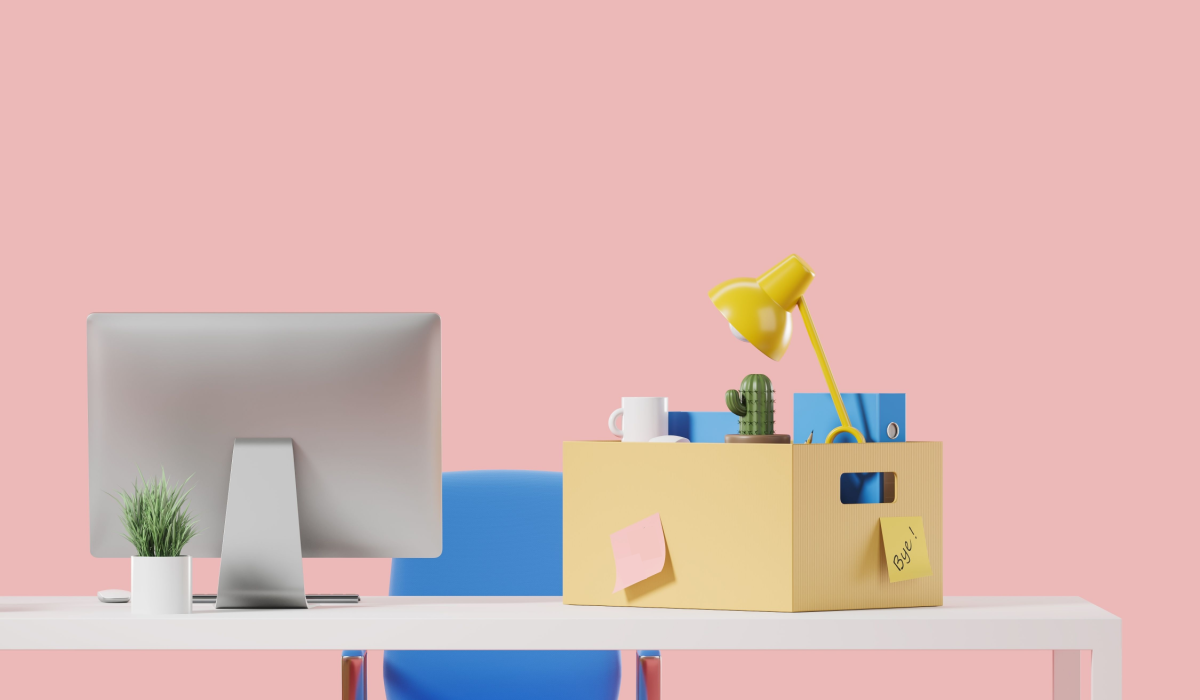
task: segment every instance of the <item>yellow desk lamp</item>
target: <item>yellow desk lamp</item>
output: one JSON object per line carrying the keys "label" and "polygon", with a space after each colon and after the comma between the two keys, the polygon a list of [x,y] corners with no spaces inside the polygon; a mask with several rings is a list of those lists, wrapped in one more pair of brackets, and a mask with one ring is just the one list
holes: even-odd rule
{"label": "yellow desk lamp", "polygon": [[795,255],[791,255],[756,279],[750,278],[737,278],[721,283],[709,291],[709,296],[716,308],[724,315],[736,337],[751,344],[767,356],[776,361],[780,360],[786,351],[791,340],[792,322],[789,311],[794,305],[798,307],[822,370],[841,423],[827,435],[825,442],[830,444],[840,433],[850,433],[860,444],[866,441],[861,432],[852,426],[823,350],[803,295],[815,275],[807,264]]}

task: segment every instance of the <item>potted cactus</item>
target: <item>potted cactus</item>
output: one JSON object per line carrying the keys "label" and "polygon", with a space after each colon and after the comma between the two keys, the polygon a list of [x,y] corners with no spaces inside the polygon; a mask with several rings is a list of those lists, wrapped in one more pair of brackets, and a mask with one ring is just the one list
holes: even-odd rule
{"label": "potted cactus", "polygon": [[765,374],[751,374],[742,379],[740,390],[727,390],[726,395],[726,404],[729,410],[739,417],[739,433],[726,436],[726,443],[775,443],[790,444],[791,440],[790,435],[774,433],[774,399],[771,381]]}

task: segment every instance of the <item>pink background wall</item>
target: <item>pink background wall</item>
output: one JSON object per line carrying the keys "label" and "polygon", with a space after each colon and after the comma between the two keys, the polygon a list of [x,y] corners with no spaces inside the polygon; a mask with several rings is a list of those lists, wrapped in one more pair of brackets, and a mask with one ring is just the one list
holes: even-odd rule
{"label": "pink background wall", "polygon": [[[1196,9],[1194,2],[820,3],[803,10],[790,3],[406,3],[91,3],[45,2],[0,4],[0,595],[81,594],[128,585],[128,560],[93,560],[88,551],[84,316],[98,310],[439,310],[444,321],[444,468],[560,469],[560,440],[605,437],[605,419],[622,394],[670,396],[672,408],[721,410],[721,394],[750,372],[769,372],[781,395],[824,388],[804,337],[778,365],[733,340],[704,294],[718,280],[758,273],[793,251],[818,272],[808,300],[843,390],[908,392],[909,438],[945,440],[946,594],[1079,594],[1123,617],[1128,697],[1163,697],[1194,683],[1196,563],[1182,548],[1195,540],[1197,384],[1195,258],[1200,231]],[[677,652],[666,655],[664,690],[673,698],[851,696],[1049,698],[1049,653],[761,653]],[[230,696],[337,697],[336,653],[0,653],[0,696],[49,687],[51,696],[145,698]],[[387,562],[322,560],[306,563],[309,590],[385,593]],[[197,562],[196,590],[215,590],[217,561]],[[791,426],[790,400],[780,402],[781,424]]]}

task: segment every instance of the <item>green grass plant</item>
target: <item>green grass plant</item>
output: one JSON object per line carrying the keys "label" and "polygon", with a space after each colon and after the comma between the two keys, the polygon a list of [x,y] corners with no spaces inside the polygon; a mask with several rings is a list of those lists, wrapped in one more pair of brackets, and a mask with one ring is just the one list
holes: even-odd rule
{"label": "green grass plant", "polygon": [[123,490],[114,498],[121,506],[120,518],[125,530],[125,538],[134,545],[139,557],[178,557],[182,549],[197,533],[195,525],[196,519],[188,510],[187,501],[191,489],[185,490],[191,477],[178,486],[171,486],[164,469],[160,477],[152,482],[147,482],[140,472],[141,486],[135,478],[132,495]]}

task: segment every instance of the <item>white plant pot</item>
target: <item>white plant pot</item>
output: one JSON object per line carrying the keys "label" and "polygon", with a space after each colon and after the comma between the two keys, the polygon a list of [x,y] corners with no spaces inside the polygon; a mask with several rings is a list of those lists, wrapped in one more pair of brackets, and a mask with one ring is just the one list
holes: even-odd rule
{"label": "white plant pot", "polygon": [[131,557],[131,606],[133,615],[178,614],[189,614],[192,608],[192,560],[190,555],[174,557]]}

